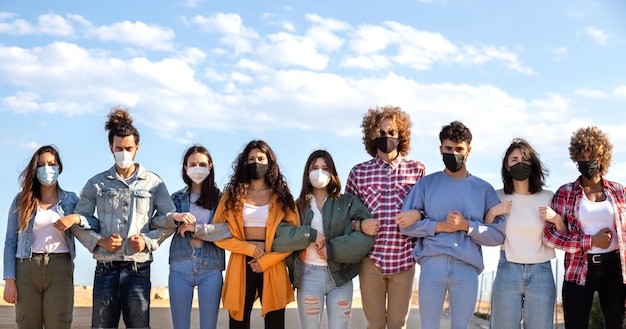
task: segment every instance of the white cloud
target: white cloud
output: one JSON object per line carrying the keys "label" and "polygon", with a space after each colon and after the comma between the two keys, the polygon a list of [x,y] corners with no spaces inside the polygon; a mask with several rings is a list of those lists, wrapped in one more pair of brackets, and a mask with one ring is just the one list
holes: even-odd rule
{"label": "white cloud", "polygon": [[285,21],[281,25],[283,29],[289,32],[295,32],[296,30],[295,25],[294,27],[293,23]]}
{"label": "white cloud", "polygon": [[241,17],[236,14],[218,13],[207,17],[200,15],[194,16],[191,21],[192,23],[196,25],[203,31],[209,33],[218,33],[223,35],[220,39],[220,43],[234,48],[236,54],[238,54],[252,51],[252,46],[251,39],[258,39],[259,35],[254,29],[244,26]]}
{"label": "white cloud", "polygon": [[465,46],[459,53],[455,55],[455,61],[462,64],[468,64],[481,65],[494,60],[503,62],[510,69],[522,74],[530,75],[535,73],[533,69],[522,64],[517,55],[517,54],[510,52],[506,47],[484,46],[479,47],[471,46]]}
{"label": "white cloud", "polygon": [[130,44],[154,50],[171,50],[172,46],[172,40],[175,36],[174,31],[170,28],[151,25],[141,22],[136,22],[124,21],[122,22],[117,22],[109,26],[93,27],[86,31],[87,35],[103,41],[111,41]]}
{"label": "white cloud", "polygon": [[331,18],[323,18],[316,14],[308,14],[304,17],[309,21],[314,23],[314,25],[306,31],[306,37],[313,39],[321,48],[330,51],[339,49],[345,41],[343,38],[339,37],[333,32],[350,30],[351,26],[347,23]]}
{"label": "white cloud", "polygon": [[346,57],[340,64],[340,67],[349,67],[362,68],[372,70],[376,70],[383,69],[387,68],[391,66],[391,62],[384,56],[380,55],[362,55],[364,56],[349,57],[351,56]]}
{"label": "white cloud", "polygon": [[605,45],[608,38],[607,34],[602,30],[594,27],[588,27],[585,29],[585,33],[593,39],[594,41],[603,46]]}
{"label": "white cloud", "polygon": [[589,98],[598,99],[604,98],[607,96],[605,92],[599,90],[589,89],[578,89],[574,91],[574,95],[577,96],[585,98]]}
{"label": "white cloud", "polygon": [[267,63],[271,63],[280,67],[299,66],[314,70],[320,70],[325,69],[328,63],[328,56],[318,52],[316,43],[313,39],[283,32],[278,32],[280,33],[268,35],[257,50],[258,55]]}
{"label": "white cloud", "polygon": [[568,53],[568,49],[565,47],[546,47],[546,52],[551,55],[554,59],[559,60],[564,58],[567,57]]}
{"label": "white cloud", "polygon": [[622,85],[615,88],[614,87],[613,94],[615,97],[626,98],[626,85]]}
{"label": "white cloud", "polygon": [[190,64],[198,64],[206,59],[207,55],[205,52],[198,48],[194,47],[190,47],[176,52],[177,57],[183,61]]}
{"label": "white cloud", "polygon": [[74,28],[70,22],[61,16],[54,14],[51,13],[38,16],[38,23],[39,29],[43,34],[61,36],[69,36],[74,34]]}

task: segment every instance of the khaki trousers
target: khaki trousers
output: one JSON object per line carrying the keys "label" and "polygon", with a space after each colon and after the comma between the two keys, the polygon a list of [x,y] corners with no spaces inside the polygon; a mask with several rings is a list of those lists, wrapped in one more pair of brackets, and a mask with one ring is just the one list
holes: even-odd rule
{"label": "khaki trousers", "polygon": [[362,266],[359,278],[362,301],[362,305],[367,324],[367,329],[398,329],[405,328],[406,321],[409,309],[415,271],[415,267],[405,271],[388,275],[383,275],[380,270],[369,257],[365,257],[361,263]]}

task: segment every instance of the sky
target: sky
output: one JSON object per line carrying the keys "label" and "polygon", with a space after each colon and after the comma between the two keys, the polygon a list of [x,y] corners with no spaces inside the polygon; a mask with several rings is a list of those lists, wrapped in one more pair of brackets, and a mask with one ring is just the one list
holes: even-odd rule
{"label": "sky", "polygon": [[[4,177],[0,193],[0,213],[7,214],[12,199],[19,190],[18,176],[40,145],[52,144],[59,148],[65,169],[58,180],[64,189],[79,192],[89,178],[114,164],[103,123],[112,106],[127,106],[142,137],[136,161],[163,178],[171,194],[184,186],[180,175],[182,154],[192,143],[206,146],[213,156],[218,186],[228,182],[232,162],[250,140],[263,139],[273,148],[294,195],[299,193],[304,164],[310,152],[322,148],[332,153],[344,184],[351,167],[370,158],[362,145],[360,123],[368,108],[387,105],[399,106],[412,117],[410,158],[423,161],[429,174],[443,169],[437,136],[442,126],[459,119],[474,133],[468,171],[501,189],[499,172],[503,154],[513,138],[524,137],[536,148],[549,171],[548,189],[554,190],[579,176],[568,154],[569,139],[576,129],[595,125],[608,135],[615,148],[607,179],[626,183],[626,65],[622,62],[626,55],[626,2],[573,0],[539,1],[454,0],[342,1],[220,1],[184,0],[160,1],[0,1],[0,154]],[[77,245],[75,284],[92,284],[95,262],[83,246]],[[152,275],[154,285],[167,285],[169,240],[155,254]],[[484,248],[486,271],[496,269],[497,248]],[[6,232],[6,221],[0,221],[0,232]]]}

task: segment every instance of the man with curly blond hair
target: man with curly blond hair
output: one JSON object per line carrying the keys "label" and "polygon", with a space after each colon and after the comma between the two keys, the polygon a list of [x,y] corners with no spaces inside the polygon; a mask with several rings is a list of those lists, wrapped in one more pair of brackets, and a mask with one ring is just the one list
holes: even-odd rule
{"label": "man with curly blond hair", "polygon": [[370,211],[374,219],[354,222],[353,227],[368,234],[376,234],[376,241],[368,256],[363,259],[361,272],[359,277],[363,309],[369,329],[388,329],[404,328],[407,318],[415,270],[412,254],[414,243],[414,239],[400,233],[394,219],[401,209],[404,199],[415,184],[425,173],[425,166],[420,162],[406,157],[410,148],[410,136],[411,122],[408,114],[398,107],[387,106],[370,108],[362,120],[363,143],[367,152],[373,159],[356,165],[350,170],[345,192],[358,196]]}
{"label": "man with curly blond hair", "polygon": [[544,244],[565,251],[565,269],[562,293],[565,326],[569,329],[587,328],[594,294],[598,293],[604,320],[605,328],[623,328],[622,321],[624,310],[626,275],[626,218],[624,211],[626,204],[626,190],[623,185],[607,180],[605,176],[611,163],[612,153],[612,146],[607,136],[596,127],[579,128],[571,137],[569,149],[570,159],[577,164],[580,175],[575,181],[561,186],[556,192],[549,207],[540,210],[540,217],[546,221],[544,229]]}

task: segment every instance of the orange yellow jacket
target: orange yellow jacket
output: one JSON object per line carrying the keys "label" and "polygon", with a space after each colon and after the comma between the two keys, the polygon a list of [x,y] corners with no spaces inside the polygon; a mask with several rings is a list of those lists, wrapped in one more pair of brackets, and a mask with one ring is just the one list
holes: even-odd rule
{"label": "orange yellow jacket", "polygon": [[[212,224],[227,222],[233,237],[214,242],[216,245],[231,252],[222,291],[222,298],[223,308],[228,309],[231,317],[239,321],[243,321],[244,315],[244,309],[246,278],[246,256],[253,256],[255,245],[246,241],[243,224],[242,211],[236,213],[231,209],[226,209],[225,204],[228,195],[224,195],[220,200]],[[287,304],[295,300],[294,295],[284,260],[291,252],[270,252],[276,230],[281,221],[293,225],[300,225],[300,220],[296,207],[286,213],[282,211],[281,206],[277,199],[276,195],[272,195],[269,204],[265,243],[266,254],[257,260],[263,271],[263,278],[262,307],[261,312],[263,317],[269,312],[285,308]],[[239,201],[244,204],[245,199]]]}

